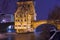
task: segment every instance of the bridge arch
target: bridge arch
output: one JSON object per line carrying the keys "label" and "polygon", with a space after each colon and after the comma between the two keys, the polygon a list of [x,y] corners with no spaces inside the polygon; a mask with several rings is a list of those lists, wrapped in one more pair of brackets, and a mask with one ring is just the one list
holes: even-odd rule
{"label": "bridge arch", "polygon": [[57,27],[55,25],[51,24],[43,24],[39,25],[38,27],[36,27],[35,31],[38,32],[44,30],[50,30],[48,29],[53,30],[57,30]]}
{"label": "bridge arch", "polygon": [[44,40],[48,40],[50,37],[50,31],[56,31],[57,29],[55,25],[51,24],[42,24],[38,26],[34,31],[34,33],[37,39]]}

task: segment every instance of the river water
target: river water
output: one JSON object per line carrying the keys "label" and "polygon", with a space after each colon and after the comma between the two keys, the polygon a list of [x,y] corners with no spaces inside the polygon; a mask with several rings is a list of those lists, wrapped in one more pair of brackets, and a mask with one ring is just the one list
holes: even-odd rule
{"label": "river water", "polygon": [[35,40],[35,37],[33,33],[27,33],[23,34],[25,33],[21,34],[14,34],[6,33],[8,34],[4,33],[6,34],[0,34],[0,40]]}

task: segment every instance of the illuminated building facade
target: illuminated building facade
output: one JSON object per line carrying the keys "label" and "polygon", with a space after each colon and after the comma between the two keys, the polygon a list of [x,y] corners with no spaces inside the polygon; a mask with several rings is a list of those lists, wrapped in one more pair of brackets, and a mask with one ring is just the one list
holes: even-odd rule
{"label": "illuminated building facade", "polygon": [[32,32],[34,29],[32,25],[32,22],[36,20],[36,14],[34,8],[34,1],[32,0],[27,0],[23,1],[17,2],[18,6],[17,10],[15,14],[15,18],[13,19],[15,19],[15,23],[14,27],[15,27],[17,33],[24,32]]}
{"label": "illuminated building facade", "polygon": [[[37,28],[39,25],[44,24],[51,24],[56,26],[55,22],[53,21],[55,20],[42,20],[36,21],[36,15],[34,7],[34,1],[32,0],[19,0],[21,1],[17,2],[18,8],[17,6],[17,10],[14,15],[14,28],[15,28],[17,33],[32,32],[33,32],[35,28]],[[57,25],[57,29],[60,29],[60,25]]]}

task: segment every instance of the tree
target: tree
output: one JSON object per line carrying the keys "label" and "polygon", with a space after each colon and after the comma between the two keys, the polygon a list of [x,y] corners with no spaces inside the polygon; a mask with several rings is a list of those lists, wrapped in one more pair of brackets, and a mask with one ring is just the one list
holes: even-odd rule
{"label": "tree", "polygon": [[49,20],[60,20],[60,7],[54,7],[56,8],[52,11],[53,12],[49,14],[48,19]]}

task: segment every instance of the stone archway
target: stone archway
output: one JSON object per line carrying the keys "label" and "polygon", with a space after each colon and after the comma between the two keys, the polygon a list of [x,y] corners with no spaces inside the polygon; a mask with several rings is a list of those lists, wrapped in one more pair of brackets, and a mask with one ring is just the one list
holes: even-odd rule
{"label": "stone archway", "polygon": [[48,24],[43,24],[41,25],[40,25],[36,28],[34,32],[36,37],[36,39],[41,40],[48,40],[50,37],[50,31],[53,30],[54,31],[58,29],[54,26],[56,25]]}

